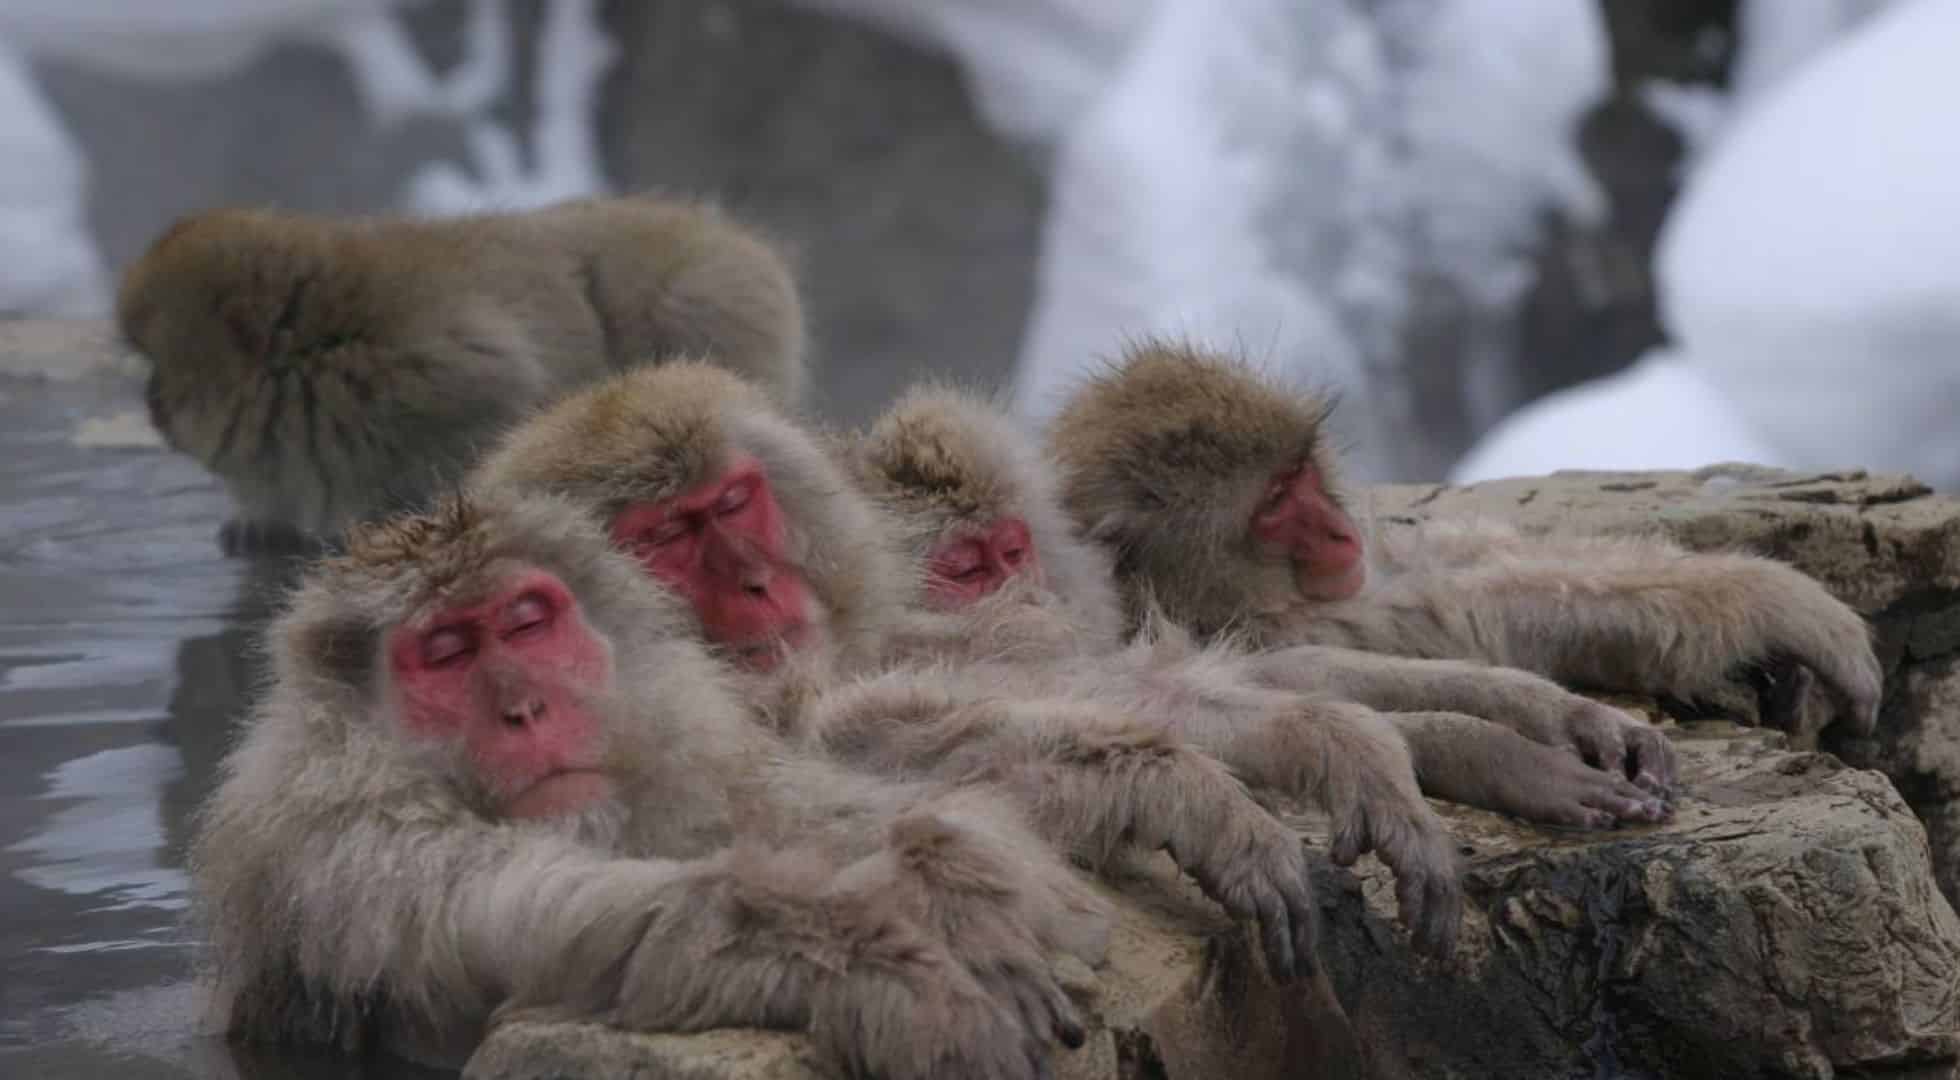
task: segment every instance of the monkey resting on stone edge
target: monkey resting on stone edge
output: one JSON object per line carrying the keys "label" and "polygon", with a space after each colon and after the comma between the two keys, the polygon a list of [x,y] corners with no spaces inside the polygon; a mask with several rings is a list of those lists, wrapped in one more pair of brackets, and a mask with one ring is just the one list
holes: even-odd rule
{"label": "monkey resting on stone edge", "polygon": [[1882,675],[1865,622],[1811,579],[1785,564],[1743,554],[1692,554],[1658,537],[1526,536],[1495,522],[1447,522],[1381,529],[1368,549],[1345,504],[1321,426],[1329,404],[1263,380],[1237,360],[1181,345],[1145,341],[1077,392],[1057,416],[1048,436],[1066,508],[1079,532],[1110,551],[1133,620],[1150,606],[1205,638],[1228,634],[1266,649],[1296,646],[1279,676],[1385,710],[1450,709],[1489,718],[1657,791],[1667,787],[1671,748],[1661,731],[1566,691],[1565,686],[1705,703],[1732,693],[1738,671],[1774,680],[1762,697],[1766,720],[1785,726],[1821,681],[1838,716],[1863,733],[1875,727]]}
{"label": "monkey resting on stone edge", "polygon": [[345,555],[318,564],[267,635],[274,674],[200,819],[192,866],[215,954],[219,1012],[229,1033],[244,1040],[333,1044],[351,1054],[387,1048],[423,1060],[455,1062],[498,1020],[587,1018],[636,1030],[691,1031],[726,1025],[805,1030],[854,1076],[1045,1078],[1051,1044],[1080,1045],[1082,1023],[1049,966],[1063,952],[1095,964],[1106,942],[1107,912],[1034,830],[1093,844],[1153,841],[1204,848],[1213,888],[1243,894],[1265,919],[1269,960],[1311,962],[1312,919],[1300,843],[1257,808],[1183,800],[1184,817],[1161,830],[1151,819],[1183,796],[1152,786],[1170,774],[1148,767],[1090,775],[1067,759],[1095,745],[969,739],[967,780],[906,783],[840,767],[753,722],[722,666],[698,646],[687,614],[572,506],[538,497],[518,502],[448,499],[429,513],[354,529]]}
{"label": "monkey resting on stone edge", "polygon": [[192,456],[223,481],[240,510],[220,535],[227,551],[305,545],[309,537],[329,540],[348,524],[420,504],[456,481],[501,431],[567,389],[617,370],[683,353],[711,355],[788,400],[799,396],[805,379],[803,312],[790,268],[766,240],[706,205],[653,196],[580,199],[539,210],[440,220],[382,219],[337,220],[261,210],[225,209],[188,216],[163,233],[123,277],[116,307],[121,333],[153,363],[146,394],[152,422],[171,447]]}
{"label": "monkey resting on stone edge", "polygon": [[[1055,808],[1042,830],[1052,841],[1096,866],[1127,835],[1145,850],[1161,847],[1236,919],[1259,921],[1268,967],[1280,979],[1315,965],[1304,845],[1217,762],[1094,698],[1018,696],[998,682],[961,680],[941,665],[895,666],[886,655],[911,613],[905,600],[914,580],[889,543],[880,518],[818,443],[742,379],[704,363],[680,362],[631,372],[575,393],[513,432],[482,464],[469,486],[508,499],[564,497],[588,509],[617,544],[694,609],[697,633],[738,672],[759,725],[879,775],[918,780],[953,780],[991,769],[1000,744],[1025,745],[1046,756],[1053,781],[1107,795]],[[1431,923],[1456,926],[1455,876],[1440,875],[1424,914]]]}
{"label": "monkey resting on stone edge", "polygon": [[[1348,863],[1369,847],[1396,847],[1398,827],[1423,833],[1430,850],[1447,859],[1449,839],[1414,789],[1540,822],[1581,828],[1662,820],[1667,804],[1621,777],[1589,768],[1576,757],[1474,716],[1440,712],[1378,714],[1365,706],[1274,689],[1272,674],[1286,675],[1294,663],[1289,649],[1247,655],[1222,644],[1199,650],[1174,628],[1159,625],[1127,648],[1120,644],[1122,614],[1106,553],[1072,535],[1048,471],[1009,417],[978,399],[949,389],[913,389],[858,440],[851,457],[861,483],[900,528],[909,557],[926,569],[928,602],[935,607],[975,612],[982,627],[993,624],[998,604],[1049,611],[1062,630],[1033,642],[1044,663],[1027,665],[1022,682],[1040,672],[1143,714],[1163,714],[1181,737],[1217,757],[1257,787],[1307,798],[1329,809],[1335,822],[1334,860]],[[1392,867],[1407,857],[1383,854]]]}

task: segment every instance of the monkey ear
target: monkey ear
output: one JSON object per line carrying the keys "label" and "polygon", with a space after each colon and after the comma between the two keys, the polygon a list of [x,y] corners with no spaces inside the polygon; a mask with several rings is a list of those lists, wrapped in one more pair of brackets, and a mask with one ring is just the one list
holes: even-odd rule
{"label": "monkey ear", "polygon": [[310,677],[326,679],[356,690],[368,685],[373,675],[377,640],[373,628],[362,620],[350,617],[307,620],[292,628],[285,637],[288,654],[300,672]]}

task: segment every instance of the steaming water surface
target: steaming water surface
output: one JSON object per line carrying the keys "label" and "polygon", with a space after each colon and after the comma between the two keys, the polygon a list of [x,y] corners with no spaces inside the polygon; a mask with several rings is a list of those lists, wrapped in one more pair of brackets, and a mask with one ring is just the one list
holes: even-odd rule
{"label": "steaming water surface", "polygon": [[192,813],[208,789],[253,677],[248,644],[281,573],[277,566],[222,558],[213,537],[230,506],[218,487],[189,460],[154,449],[100,449],[76,445],[81,423],[140,407],[140,385],[126,375],[99,374],[52,380],[0,374],[0,776],[0,1077],[395,1077],[432,1075],[405,1067],[246,1058],[198,1030],[201,999],[191,974],[198,954],[183,920],[189,900],[183,862]]}

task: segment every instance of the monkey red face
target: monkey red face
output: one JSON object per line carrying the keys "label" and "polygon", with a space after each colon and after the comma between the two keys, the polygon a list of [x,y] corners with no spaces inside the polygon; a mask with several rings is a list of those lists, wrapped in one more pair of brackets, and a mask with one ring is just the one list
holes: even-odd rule
{"label": "monkey red face", "polygon": [[754,459],[743,459],[710,482],[659,502],[629,506],[615,518],[611,529],[613,540],[633,553],[654,577],[672,588],[692,605],[709,640],[730,650],[743,663],[757,670],[770,670],[781,661],[783,650],[802,647],[811,635],[811,593],[801,573],[787,558],[787,522],[764,471]]}
{"label": "monkey red face", "polygon": [[1310,464],[1274,476],[1251,520],[1252,534],[1263,546],[1286,553],[1293,560],[1296,581],[1302,594],[1310,599],[1326,601],[1343,600],[1357,595],[1365,584],[1366,570],[1360,534],[1350,518],[1327,491],[1319,470]]}
{"label": "monkey red face", "polygon": [[613,672],[609,645],[585,622],[575,598],[557,577],[539,569],[524,569],[511,574],[480,600],[427,613],[395,629],[385,646],[407,729],[416,736],[459,745],[506,815],[521,819],[569,814],[609,796],[611,784],[599,769],[603,747],[603,722],[590,700],[591,689],[609,684]]}
{"label": "monkey red face", "polygon": [[963,607],[997,591],[1010,579],[1021,574],[1040,574],[1039,559],[1026,523],[1018,517],[1004,517],[977,531],[963,531],[941,542],[927,557],[927,601],[941,610]]}

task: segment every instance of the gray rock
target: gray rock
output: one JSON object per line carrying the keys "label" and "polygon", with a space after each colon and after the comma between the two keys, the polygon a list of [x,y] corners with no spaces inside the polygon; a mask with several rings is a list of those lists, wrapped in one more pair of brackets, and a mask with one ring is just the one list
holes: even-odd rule
{"label": "gray rock", "polygon": [[1937,495],[1911,477],[1851,471],[1805,473],[1726,464],[1692,472],[1572,473],[1494,481],[1463,488],[1392,486],[1375,489],[1368,500],[1376,517],[1407,520],[1474,514],[1503,518],[1529,530],[1567,529],[1624,533],[1661,532],[1696,550],[1742,549],[1787,561],[1812,576],[1872,621],[1889,677],[1878,733],[1870,738],[1854,738],[1837,729],[1800,733],[1802,745],[1818,744],[1854,764],[1886,772],[1928,827],[1941,887],[1951,900],[1960,896],[1960,714],[1960,668],[1960,499]]}
{"label": "gray rock", "polygon": [[[1665,1076],[1675,1077],[1828,1076],[1850,1069],[1952,1063],[1960,1046],[1960,921],[1933,884],[1924,831],[1883,775],[1847,767],[1827,754],[1783,751],[1781,737],[1711,724],[1681,735],[1688,790],[1674,823],[1605,834],[1555,834],[1463,808],[1444,807],[1465,850],[1469,912],[1458,957],[1448,969],[1413,959],[1395,922],[1392,876],[1370,859],[1353,873],[1321,867],[1326,971],[1352,1025],[1322,986],[1291,993],[1268,984],[1243,937],[1156,860],[1112,889],[1122,915],[1108,965],[1084,979],[1083,993],[1099,1017],[1088,1047],[1061,1057],[1065,1077],[1276,1077],[1341,1074],[1418,1077]],[[517,1080],[590,1075],[707,1078],[823,1076],[821,1063],[798,1036],[720,1031],[691,1036],[636,1036],[592,1025],[525,1024],[495,1030],[465,1070],[473,1080]],[[1301,818],[1309,842],[1325,846],[1320,824]]]}

